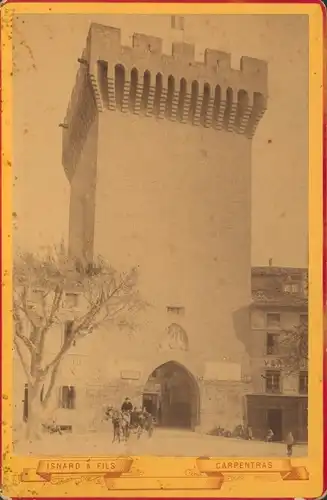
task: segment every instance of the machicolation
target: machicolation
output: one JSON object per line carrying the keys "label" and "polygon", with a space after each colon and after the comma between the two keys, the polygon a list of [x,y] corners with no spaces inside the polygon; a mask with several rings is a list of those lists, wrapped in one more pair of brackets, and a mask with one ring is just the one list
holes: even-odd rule
{"label": "machicolation", "polygon": [[[267,62],[260,60],[242,56],[239,70],[231,69],[231,55],[217,50],[206,49],[203,63],[195,61],[195,45],[177,42],[172,44],[172,55],[162,54],[162,39],[142,34],[134,34],[132,47],[121,46],[121,33],[120,29],[92,23],[89,31],[86,48],[80,61],[80,66],[65,119],[64,146],[64,156],[69,157],[78,155],[78,144],[82,143],[95,114],[106,110],[130,113],[174,121],[241,134],[251,139],[267,107]],[[67,151],[65,144],[77,147],[75,152]],[[76,158],[69,158],[75,163]]]}

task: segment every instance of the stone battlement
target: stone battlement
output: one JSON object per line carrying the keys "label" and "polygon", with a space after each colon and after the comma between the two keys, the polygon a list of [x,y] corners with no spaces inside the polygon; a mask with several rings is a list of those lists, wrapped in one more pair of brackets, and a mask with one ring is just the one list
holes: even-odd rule
{"label": "stone battlement", "polygon": [[[165,55],[162,50],[162,39],[152,36],[134,33],[132,47],[121,46],[121,33],[119,29],[92,23],[88,36],[87,45],[84,55],[93,89],[98,111],[119,109],[124,112],[129,110],[137,114],[143,111],[148,116],[155,115],[159,118],[168,118],[195,125],[211,126],[218,129],[223,128],[245,134],[251,138],[266,108],[267,98],[267,62],[242,56],[239,70],[231,69],[231,55],[217,50],[206,49],[203,63],[195,61],[195,45],[177,42],[172,44],[172,55]],[[79,85],[77,81],[75,94],[79,92]],[[76,100],[76,96],[72,95],[72,101]]]}
{"label": "stone battlement", "polygon": [[195,45],[178,42],[172,44],[172,55],[164,54],[162,49],[163,43],[161,38],[137,33],[133,35],[132,47],[121,46],[121,33],[120,29],[92,23],[88,37],[88,57],[91,71],[95,69],[98,60],[109,62],[111,72],[116,64],[122,64],[129,71],[136,67],[141,74],[148,70],[154,76],[158,73],[162,74],[165,82],[171,74],[177,80],[184,78],[187,82],[198,81],[200,87],[207,83],[214,87],[219,84],[225,90],[229,87],[238,91],[243,89],[248,92],[250,97],[255,92],[260,93],[266,97],[267,91],[267,62],[249,57],[242,57],[240,63],[240,70],[231,69],[231,54],[211,49],[206,49],[203,62],[196,62],[195,57]]}
{"label": "stone battlement", "polygon": [[173,43],[171,56],[163,53],[163,42],[161,38],[135,33],[130,47],[122,46],[120,29],[92,23],[89,31],[86,48],[81,59],[81,63],[65,118],[64,143],[64,155],[67,161],[72,154],[70,147],[74,146],[77,154],[86,135],[91,116],[105,110],[136,114],[198,126],[242,134],[251,139],[267,107],[267,62],[247,57],[241,57],[240,69],[236,70],[231,67],[231,54],[208,48],[205,52],[203,62],[195,61],[195,45],[178,42]]}

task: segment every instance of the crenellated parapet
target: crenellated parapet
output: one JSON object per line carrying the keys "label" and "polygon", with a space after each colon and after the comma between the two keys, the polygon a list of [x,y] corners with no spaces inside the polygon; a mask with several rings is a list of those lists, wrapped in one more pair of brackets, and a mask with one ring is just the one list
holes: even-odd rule
{"label": "crenellated parapet", "polygon": [[257,59],[242,57],[239,71],[231,68],[231,55],[217,50],[206,49],[203,63],[195,61],[195,45],[177,42],[172,44],[172,55],[163,54],[161,38],[134,33],[132,47],[121,46],[121,33],[119,29],[92,23],[88,37],[87,52],[88,69],[96,100],[98,111],[117,110],[161,118],[166,118],[177,121],[232,131],[252,137],[267,105],[267,63]]}
{"label": "crenellated parapet", "polygon": [[[247,57],[241,57],[240,69],[236,70],[231,67],[231,54],[211,49],[206,49],[203,62],[195,61],[195,45],[178,42],[172,44],[172,55],[164,54],[162,49],[163,43],[161,38],[135,33],[131,47],[123,46],[121,42],[121,33],[119,29],[98,24],[92,24],[87,39],[87,43],[65,120],[66,128],[64,142],[74,143],[75,154],[68,150],[66,154],[77,155],[94,112],[117,111],[161,119],[167,119],[185,124],[242,134],[251,139],[267,107],[267,62]],[[76,131],[75,121],[81,122],[81,115],[85,116],[86,121]]]}

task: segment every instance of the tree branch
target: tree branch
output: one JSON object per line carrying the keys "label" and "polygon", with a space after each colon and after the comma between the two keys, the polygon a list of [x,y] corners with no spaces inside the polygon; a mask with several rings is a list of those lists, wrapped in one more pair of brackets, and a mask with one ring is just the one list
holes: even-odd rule
{"label": "tree branch", "polygon": [[15,337],[18,337],[25,345],[28,349],[29,351],[32,355],[34,354],[36,349],[35,345],[31,342],[31,340],[27,338],[27,337],[16,330],[15,333]]}
{"label": "tree branch", "polygon": [[[100,256],[94,265],[84,265],[69,257],[62,247],[59,251],[49,252],[47,256],[28,253],[20,254],[15,261],[13,276],[15,296],[14,303],[14,316],[16,320],[16,334],[15,344],[19,343],[18,349],[23,342],[31,355],[30,367],[25,363],[24,369],[29,373],[29,378],[40,380],[46,377],[49,382],[48,388],[43,399],[44,406],[46,406],[51,395],[62,359],[69,350],[77,337],[84,331],[97,326],[106,319],[112,319],[124,310],[128,310],[131,303],[134,299],[133,290],[135,283],[133,270],[125,275],[117,274]],[[71,332],[49,362],[43,358],[46,338],[55,322],[63,323],[64,318],[60,313],[63,293],[71,286],[80,289],[83,295],[85,303],[89,303],[85,311],[75,312]],[[29,306],[29,292],[34,287],[43,291],[40,303],[33,309]],[[23,331],[27,324],[20,319],[25,317],[32,328],[31,336]],[[50,293],[52,299],[46,299]]]}
{"label": "tree branch", "polygon": [[103,287],[96,301],[92,308],[83,316],[81,321],[78,326],[73,329],[69,338],[64,343],[62,347],[58,353],[55,357],[42,371],[43,375],[46,375],[53,366],[55,366],[69,349],[78,335],[80,331],[84,330],[85,328],[89,328],[91,322],[99,312],[111,299],[124,285],[124,281],[122,281],[119,286],[118,286],[109,294],[104,301],[104,292]]}
{"label": "tree branch", "polygon": [[59,309],[63,294],[63,289],[58,286],[55,288],[55,292],[49,317],[47,321],[47,327],[51,326],[53,322],[55,316]]}
{"label": "tree branch", "polygon": [[30,314],[27,301],[27,295],[28,291],[26,285],[25,287],[24,285],[23,290],[20,296],[20,304],[17,304],[17,306],[24,314],[32,326],[33,328],[37,327]]}
{"label": "tree branch", "polygon": [[55,316],[58,312],[63,294],[63,289],[58,286],[57,286],[55,290],[54,296],[50,312],[49,317],[47,317],[45,324],[41,329],[40,335],[39,348],[40,355],[42,356],[44,348],[45,340],[45,336],[47,332],[51,327],[53,325]]}
{"label": "tree branch", "polygon": [[19,356],[21,363],[27,379],[28,383],[32,385],[33,384],[33,380],[29,372],[28,365],[23,355],[18,342],[17,338],[14,338],[14,342],[18,356]]}
{"label": "tree branch", "polygon": [[109,321],[113,320],[118,314],[125,310],[129,311],[133,309],[133,305],[127,303],[125,304],[124,304],[119,308],[114,311],[107,312],[103,318],[97,322],[92,325],[92,329],[95,330],[102,324]]}
{"label": "tree branch", "polygon": [[50,379],[48,388],[44,397],[42,401],[42,405],[45,409],[47,405],[51,396],[52,391],[55,384],[56,378],[59,368],[61,362],[61,358],[53,368]]}

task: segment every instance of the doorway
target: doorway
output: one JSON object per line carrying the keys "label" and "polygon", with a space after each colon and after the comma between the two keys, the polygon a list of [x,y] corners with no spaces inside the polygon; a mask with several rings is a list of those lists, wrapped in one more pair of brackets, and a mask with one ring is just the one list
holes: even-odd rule
{"label": "doorway", "polygon": [[179,428],[194,430],[195,426],[199,424],[199,389],[196,381],[190,372],[182,365],[174,361],[170,361],[158,367],[150,376],[145,387],[143,395],[143,405],[152,409],[156,413],[155,417],[159,426]]}
{"label": "doorway", "polygon": [[152,416],[157,424],[159,423],[159,417],[158,413],[159,407],[159,401],[158,394],[152,393],[143,393],[142,404],[142,408],[145,408],[147,412],[149,412]]}
{"label": "doorway", "polygon": [[282,441],[282,410],[280,409],[268,409],[267,412],[267,427],[273,431],[274,435],[273,437],[273,441]]}

